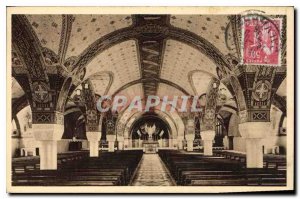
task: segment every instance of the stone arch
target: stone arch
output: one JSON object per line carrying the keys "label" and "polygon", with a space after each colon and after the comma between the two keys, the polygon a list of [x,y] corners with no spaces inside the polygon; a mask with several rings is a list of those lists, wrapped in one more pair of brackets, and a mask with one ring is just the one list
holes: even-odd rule
{"label": "stone arch", "polygon": [[[174,121],[174,120],[171,116],[166,113],[161,112],[160,110],[155,110],[157,114],[163,117],[164,115],[165,113],[166,118],[165,120],[170,120],[165,123],[168,123],[172,132],[171,136],[174,137],[173,135],[179,136],[177,135],[180,134],[180,131],[183,137],[184,130],[184,126],[182,121],[180,117],[178,116],[179,117],[174,119],[178,121]],[[128,138],[129,134],[129,130],[132,124],[137,118],[143,114],[144,113],[139,112],[135,112],[126,120],[124,129],[123,134],[125,138]],[[181,124],[180,122],[181,120]],[[177,122],[179,123],[176,123]],[[174,132],[176,133],[173,133]]]}
{"label": "stone arch", "polygon": [[[137,119],[135,119],[135,121],[130,125],[129,132],[130,133],[132,132],[133,128],[135,125],[141,118],[146,117],[152,117],[157,118],[161,120],[167,125],[168,129],[172,130],[171,129],[171,127],[169,123],[164,118],[159,115],[155,115],[154,117],[154,115],[150,115],[144,116],[140,115],[142,116],[137,117]],[[170,131],[169,134],[169,138],[172,138],[172,135]],[[131,136],[132,135],[128,136],[131,137]]]}

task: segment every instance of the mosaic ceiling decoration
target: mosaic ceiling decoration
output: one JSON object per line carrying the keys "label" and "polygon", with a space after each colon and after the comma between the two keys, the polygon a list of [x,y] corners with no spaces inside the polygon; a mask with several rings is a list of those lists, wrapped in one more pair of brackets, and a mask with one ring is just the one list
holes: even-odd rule
{"label": "mosaic ceiling decoration", "polygon": [[163,61],[161,73],[161,78],[174,82],[182,87],[190,93],[194,93],[189,81],[188,76],[190,71],[197,70],[202,70],[215,76],[217,76],[216,71],[216,67],[214,63],[207,57],[197,50],[187,45],[177,41],[173,40],[167,40],[166,45]]}
{"label": "mosaic ceiling decoration", "polygon": [[[172,15],[170,21],[171,25],[180,28],[193,32],[209,41],[219,49],[225,55],[230,53],[235,54],[235,50],[234,49],[230,50],[226,45],[225,32],[228,25],[230,21],[229,20],[227,16],[227,15],[191,15]],[[234,38],[230,38],[231,32],[230,32],[228,33],[229,37],[228,39],[233,39]]]}
{"label": "mosaic ceiling decoration", "polygon": [[62,15],[26,15],[26,16],[30,23],[37,36],[40,41],[41,45],[48,48],[57,54],[58,54],[59,48],[59,44],[61,35],[62,27]]}
{"label": "mosaic ceiling decoration", "polygon": [[112,94],[123,85],[135,80],[140,79],[140,70],[138,62],[136,42],[134,40],[130,40],[125,42],[120,43],[106,50],[100,54],[87,65],[86,70],[86,79],[92,75],[99,72],[108,71],[113,74],[113,82],[108,92],[109,95]]}
{"label": "mosaic ceiling decoration", "polygon": [[132,20],[130,15],[73,15],[74,19],[72,26],[72,32],[71,30],[70,40],[67,52],[66,57],[77,56],[86,48],[96,40],[104,36],[105,35],[122,28],[128,27],[132,24]]}

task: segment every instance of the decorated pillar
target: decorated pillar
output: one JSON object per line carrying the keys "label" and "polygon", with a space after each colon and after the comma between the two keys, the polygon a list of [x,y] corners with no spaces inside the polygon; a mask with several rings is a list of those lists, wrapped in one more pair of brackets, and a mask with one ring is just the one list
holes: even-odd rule
{"label": "decorated pillar", "polygon": [[116,129],[117,113],[113,113],[110,109],[106,114],[106,131],[107,135],[106,136],[108,143],[108,152],[114,152],[115,150],[116,133],[117,127]]}
{"label": "decorated pillar", "polygon": [[[259,66],[241,66],[241,68],[244,68],[243,72],[239,71],[238,79],[244,78],[246,83],[242,86],[246,103],[245,102],[245,106],[240,106],[239,117],[240,118],[239,131],[242,137],[246,139],[246,154],[247,168],[263,168],[263,149],[262,140],[265,136],[270,130],[270,110],[272,98],[285,76],[284,70],[280,67],[276,68],[265,67]],[[244,110],[240,109],[244,108]]]}
{"label": "decorated pillar", "polygon": [[[125,146],[125,144],[124,140],[125,142],[124,134],[123,134],[125,129],[125,125],[121,122],[123,121],[118,120],[117,123],[116,131],[117,137],[118,146],[118,150],[124,150]],[[127,144],[126,144],[127,147],[129,145]]]}
{"label": "decorated pillar", "polygon": [[[234,75],[230,77],[230,83],[238,106],[240,122],[239,127],[239,131],[242,137],[246,139],[247,168],[263,168],[263,152],[262,139],[270,130],[270,108],[277,91],[282,82],[286,77],[286,40],[284,36],[286,33],[286,18],[281,16],[262,16],[258,15],[253,18],[253,14],[241,16],[237,15],[230,18],[233,29],[233,37],[236,39],[235,46],[238,50],[237,65],[233,67]],[[264,34],[256,34],[267,29],[269,30]],[[248,39],[242,36],[247,34]],[[252,26],[254,19],[256,25]],[[255,38],[254,42],[250,38]]]}
{"label": "decorated pillar", "polygon": [[89,143],[90,157],[98,157],[99,155],[99,142],[101,138],[101,134],[99,124],[99,115],[97,111],[98,110],[93,109],[91,110],[87,110],[86,113],[86,136]]}
{"label": "decorated pillar", "polygon": [[218,88],[220,84],[219,80],[213,78],[210,83],[208,89],[207,93],[205,109],[203,118],[202,119],[201,127],[201,132],[200,132],[202,140],[203,140],[204,154],[206,156],[212,156],[213,154],[213,143],[215,136],[216,115],[216,110],[218,95]]}

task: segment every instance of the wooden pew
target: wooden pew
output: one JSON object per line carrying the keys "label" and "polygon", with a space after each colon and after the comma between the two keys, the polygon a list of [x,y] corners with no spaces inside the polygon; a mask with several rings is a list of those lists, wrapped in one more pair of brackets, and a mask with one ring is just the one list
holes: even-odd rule
{"label": "wooden pew", "polygon": [[[276,168],[271,169],[268,167],[260,169],[245,169],[245,162],[240,162],[237,157],[243,157],[242,154],[220,152],[218,157],[205,157],[200,154],[192,154],[165,150],[163,151],[159,151],[159,155],[169,170],[171,174],[176,181],[178,185],[191,186],[242,186],[246,185],[251,186],[282,186],[286,185],[286,170],[281,171]],[[268,158],[266,162],[275,161],[271,157],[271,161]],[[282,160],[278,160],[279,163]]]}
{"label": "wooden pew", "polygon": [[19,173],[14,172],[12,176],[12,182],[13,186],[103,186],[128,185],[132,177],[133,173],[140,161],[143,154],[142,150],[138,151],[128,151],[113,153],[101,153],[100,157],[92,158],[84,156],[80,158],[73,154],[65,154],[59,157],[61,161],[58,170],[53,171],[49,170],[26,170],[25,172]]}

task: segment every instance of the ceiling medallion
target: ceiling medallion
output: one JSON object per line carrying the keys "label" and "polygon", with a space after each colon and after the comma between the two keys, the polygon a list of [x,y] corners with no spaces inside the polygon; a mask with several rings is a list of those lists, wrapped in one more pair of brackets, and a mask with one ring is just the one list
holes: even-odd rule
{"label": "ceiling medallion", "polygon": [[32,86],[32,92],[33,100],[41,103],[45,103],[49,101],[49,88],[47,84],[43,82],[34,82]]}
{"label": "ceiling medallion", "polygon": [[268,99],[268,95],[271,87],[269,82],[268,81],[264,81],[260,80],[262,81],[258,81],[255,87],[253,94],[253,98],[257,101],[264,101]]}

